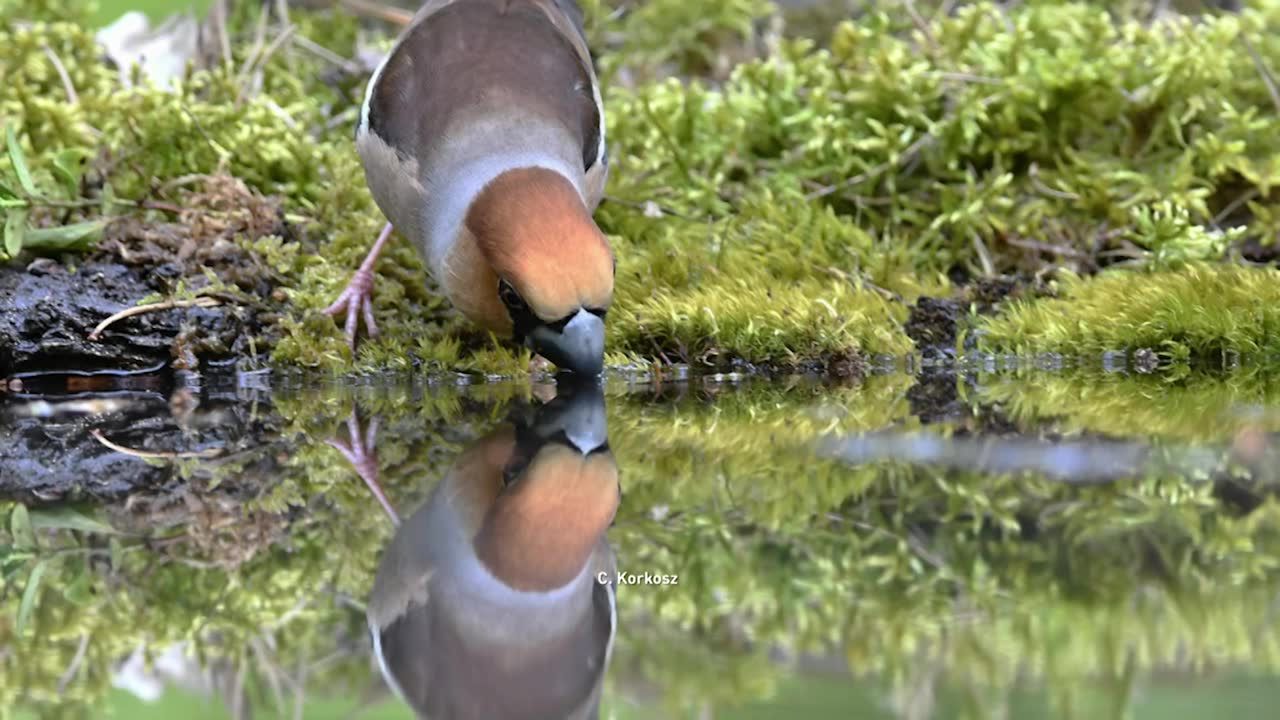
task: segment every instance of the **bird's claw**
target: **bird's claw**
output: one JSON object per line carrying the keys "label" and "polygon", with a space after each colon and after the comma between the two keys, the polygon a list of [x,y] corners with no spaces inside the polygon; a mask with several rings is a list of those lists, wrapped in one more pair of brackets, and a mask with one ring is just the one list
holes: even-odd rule
{"label": "bird's claw", "polygon": [[379,473],[376,452],[376,442],[378,430],[378,419],[376,415],[362,434],[359,419],[354,408],[347,422],[349,441],[345,442],[337,437],[327,440],[327,444],[339,451],[352,466],[393,522],[398,522],[398,515],[385,493],[378,480]]}
{"label": "bird's claw", "polygon": [[324,310],[325,314],[335,316],[345,312],[346,316],[344,330],[349,345],[354,353],[357,344],[358,328],[360,316],[363,315],[367,336],[375,339],[378,335],[378,329],[374,318],[372,299],[374,283],[373,273],[369,270],[362,268],[356,271],[346,287],[336,301]]}

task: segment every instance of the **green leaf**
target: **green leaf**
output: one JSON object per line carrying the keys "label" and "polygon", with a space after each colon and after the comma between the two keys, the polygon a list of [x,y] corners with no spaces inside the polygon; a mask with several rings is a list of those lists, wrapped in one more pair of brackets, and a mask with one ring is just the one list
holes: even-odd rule
{"label": "green leaf", "polygon": [[5,256],[9,258],[16,257],[21,251],[24,245],[27,224],[28,211],[23,208],[11,210],[7,215],[4,228],[3,248]]}
{"label": "green leaf", "polygon": [[21,635],[34,609],[39,592],[41,582],[49,562],[48,558],[38,562],[33,569],[29,577],[20,602],[16,623],[16,633]]}
{"label": "green leaf", "polygon": [[74,530],[104,534],[120,534],[114,528],[98,519],[73,507],[64,506],[60,507],[41,508],[30,512],[30,523],[36,530]]}
{"label": "green leaf", "polygon": [[82,173],[82,163],[87,154],[83,148],[68,148],[57,153],[52,160],[53,166],[56,174],[66,190],[68,199],[79,196]]}
{"label": "green leaf", "polygon": [[119,568],[123,566],[124,548],[117,538],[111,537],[108,542],[109,555],[112,568]]}
{"label": "green leaf", "polygon": [[83,605],[91,600],[93,596],[91,588],[91,574],[86,563],[78,563],[72,579],[62,586],[62,594],[69,602],[79,605]]}
{"label": "green leaf", "polygon": [[15,132],[12,126],[6,126],[5,130],[7,150],[16,175],[23,191],[30,196],[35,196],[39,194],[29,170],[24,152],[20,145]]}
{"label": "green leaf", "polygon": [[100,190],[101,204],[100,206],[102,214],[109,215],[113,212],[113,207],[115,203],[116,196],[113,185],[109,182],[105,182]]}
{"label": "green leaf", "polygon": [[28,508],[21,504],[17,504],[10,514],[10,533],[17,549],[31,549],[37,546],[34,532]]}
{"label": "green leaf", "polygon": [[31,249],[56,250],[85,250],[91,248],[96,241],[98,233],[109,223],[111,219],[101,219],[47,228],[29,229],[26,233],[24,247]]}
{"label": "green leaf", "polygon": [[24,550],[18,550],[13,546],[0,546],[0,582],[7,586],[11,583],[21,569],[26,566],[28,561],[36,556],[32,552]]}

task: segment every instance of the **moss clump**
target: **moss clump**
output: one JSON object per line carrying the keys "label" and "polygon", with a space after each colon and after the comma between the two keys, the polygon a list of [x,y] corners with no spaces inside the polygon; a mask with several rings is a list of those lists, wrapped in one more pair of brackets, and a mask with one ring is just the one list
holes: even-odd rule
{"label": "moss clump", "polygon": [[1177,359],[1220,360],[1230,351],[1270,359],[1280,352],[1280,271],[1270,268],[1196,264],[1179,271],[1158,271],[1146,273],[1107,272],[1089,279],[1066,273],[1058,284],[1058,297],[1017,302],[1000,315],[981,322],[981,344],[989,349],[1018,350],[1035,349],[1090,355],[1112,350],[1154,349]]}
{"label": "moss clump", "polygon": [[[1280,45],[1271,29],[1280,21],[1280,8],[1269,2],[1243,14],[1193,21],[1179,16],[1155,23],[1115,18],[1087,3],[1057,2],[1006,9],[991,3],[970,4],[917,30],[906,18],[883,11],[838,25],[826,49],[806,40],[787,40],[768,58],[740,64],[722,87],[672,81],[610,93],[615,125],[615,194],[634,201],[650,200],[692,217],[732,216],[760,187],[775,190],[790,209],[803,207],[802,197],[828,207],[878,241],[876,250],[906,246],[917,270],[948,271],[959,266],[973,275],[1015,269],[1028,259],[1028,242],[1057,248],[1059,260],[1118,248],[1117,242],[1094,243],[1109,228],[1130,228],[1133,207],[1169,200],[1195,224],[1207,225],[1227,203],[1248,195],[1271,207],[1270,191],[1280,174],[1272,159],[1279,148],[1266,79],[1245,47],[1255,47],[1264,64],[1280,65]],[[1259,217],[1248,227],[1251,234],[1272,239],[1276,228]]]}
{"label": "moss clump", "polygon": [[[1143,8],[1091,2],[971,3],[916,23],[897,9],[863,11],[813,39],[785,34],[787,13],[762,0],[692,4],[662,0],[644,5],[586,1],[589,33],[601,59],[614,169],[599,221],[618,246],[618,298],[608,337],[612,363],[673,359],[801,365],[833,355],[904,352],[912,347],[900,327],[913,300],[990,276],[1036,277],[1063,268],[1087,275],[1115,264],[1191,278],[1204,271],[1186,265],[1275,258],[1280,225],[1280,125],[1268,81],[1280,65],[1280,2],[1259,0],[1238,14],[1152,15]],[[271,355],[277,363],[346,371],[415,367],[512,375],[527,371],[527,356],[474,331],[433,293],[415,253],[399,239],[381,262],[376,313],[384,335],[351,358],[335,322],[319,314],[344,285],[383,221],[368,194],[349,133],[370,68],[359,65],[358,20],[336,9],[289,11],[294,41],[266,42],[284,33],[285,19],[239,4],[232,17],[230,55],[206,58],[173,89],[126,85],[100,61],[83,11],[65,3],[3,4],[0,103],[42,184],[59,179],[58,158],[89,158],[71,216],[38,206],[29,219],[35,227],[128,214],[143,222],[156,218],[155,204],[179,201],[173,183],[193,174],[229,173],[260,194],[276,196],[293,226],[294,253],[262,245],[290,286]],[[1257,346],[1245,322],[1229,339]],[[1220,318],[1230,311],[1205,295],[1207,314]],[[1148,276],[1125,274],[1110,282],[1138,287]],[[13,186],[8,158],[0,159],[0,182]]]}

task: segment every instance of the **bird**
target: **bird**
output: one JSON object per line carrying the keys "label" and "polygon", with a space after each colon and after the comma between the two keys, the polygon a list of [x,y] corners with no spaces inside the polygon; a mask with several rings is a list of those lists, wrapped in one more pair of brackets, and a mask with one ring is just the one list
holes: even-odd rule
{"label": "bird", "polygon": [[598,387],[557,393],[555,399],[529,412],[512,412],[512,417],[464,449],[422,505],[398,526],[378,563],[366,610],[374,657],[387,686],[420,717],[481,718],[597,718],[603,682],[617,632],[616,559],[606,535],[621,498],[617,464],[608,446],[603,395]]}
{"label": "bird", "polygon": [[604,108],[593,56],[587,45],[581,9],[574,0],[429,0],[418,10],[368,81],[354,140],[373,199],[388,221],[351,281],[325,313],[345,317],[346,340],[355,351],[361,316],[371,337],[378,333],[372,310],[375,266],[394,229],[413,244],[450,304],[477,327],[526,346],[561,369],[595,377],[603,371],[605,318],[613,299],[616,261],[611,242],[594,220],[609,173]]}

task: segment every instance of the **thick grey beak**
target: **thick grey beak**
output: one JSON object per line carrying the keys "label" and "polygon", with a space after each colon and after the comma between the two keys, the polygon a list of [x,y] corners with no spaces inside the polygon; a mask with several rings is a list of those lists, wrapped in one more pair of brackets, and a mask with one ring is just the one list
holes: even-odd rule
{"label": "thick grey beak", "polygon": [[600,317],[585,310],[579,310],[560,331],[544,326],[535,327],[527,336],[527,342],[530,348],[563,369],[587,376],[598,376],[603,370],[604,322]]}

